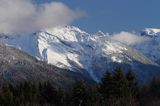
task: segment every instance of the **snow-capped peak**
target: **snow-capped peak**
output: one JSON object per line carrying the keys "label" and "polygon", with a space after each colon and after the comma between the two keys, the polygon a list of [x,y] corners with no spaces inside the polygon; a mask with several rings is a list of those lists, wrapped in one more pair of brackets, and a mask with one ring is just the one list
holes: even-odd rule
{"label": "snow-capped peak", "polygon": [[92,35],[87,33],[88,32],[83,31],[76,27],[72,26],[66,26],[64,27],[57,27],[46,29],[43,30],[33,34],[21,36],[16,36],[13,38],[2,38],[1,40],[5,44],[13,46],[24,51],[40,60],[45,61],[50,64],[55,65],[61,68],[66,68],[76,72],[79,72],[85,74],[89,74],[93,79],[97,81],[102,77],[104,72],[105,72],[106,68],[112,67],[114,63],[123,64],[123,63],[128,64],[133,64],[135,61],[142,64],[150,64],[155,65],[155,63],[151,61],[137,51],[119,42],[115,41],[114,41],[108,37],[101,31],[100,31],[96,34]]}
{"label": "snow-capped peak", "polygon": [[159,53],[160,49],[160,29],[156,28],[146,28],[146,29],[142,31],[141,35],[144,36],[149,37],[147,38],[149,39],[144,42],[140,44],[136,44],[135,47],[137,49],[141,52],[143,53],[149,58],[153,61],[159,64],[160,64],[160,51]]}
{"label": "snow-capped peak", "polygon": [[49,28],[41,31],[41,33],[45,33],[56,37],[62,40],[67,41],[77,41],[75,42],[79,41],[83,41],[87,35],[88,36],[90,35],[84,31],[83,31],[76,27],[72,26],[64,26],[66,27],[58,26],[60,27]]}
{"label": "snow-capped peak", "polygon": [[100,30],[95,34],[93,35],[101,37],[108,36],[110,35],[107,33],[106,34]]}
{"label": "snow-capped peak", "polygon": [[143,30],[141,34],[141,35],[153,37],[160,35],[160,29],[152,28],[147,28]]}

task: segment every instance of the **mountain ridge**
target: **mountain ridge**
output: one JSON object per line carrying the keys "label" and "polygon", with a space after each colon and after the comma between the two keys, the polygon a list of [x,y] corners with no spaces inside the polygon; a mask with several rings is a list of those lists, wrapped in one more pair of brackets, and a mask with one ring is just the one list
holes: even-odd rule
{"label": "mountain ridge", "polygon": [[[142,66],[143,68],[146,64],[157,67],[156,70],[158,70],[159,65],[149,59],[141,53],[138,51],[126,45],[116,41],[110,39],[108,35],[101,32],[101,31],[98,33],[93,35],[81,30],[79,28],[71,26],[67,26],[65,27],[58,27],[46,29],[43,30],[33,34],[22,36],[24,35],[14,36],[13,38],[9,38],[7,37],[0,40],[4,43],[2,44],[4,44],[12,46],[21,49],[21,50],[26,52],[40,60],[59,67],[68,69],[74,72],[80,73],[89,76],[91,76],[94,80],[99,81],[105,72],[107,68],[112,69],[115,64],[126,64],[127,68],[132,68],[137,70],[140,72]],[[150,73],[149,69],[148,71],[140,73],[139,77],[145,73]],[[146,79],[151,76],[147,75]],[[141,67],[138,66],[141,65]]]}

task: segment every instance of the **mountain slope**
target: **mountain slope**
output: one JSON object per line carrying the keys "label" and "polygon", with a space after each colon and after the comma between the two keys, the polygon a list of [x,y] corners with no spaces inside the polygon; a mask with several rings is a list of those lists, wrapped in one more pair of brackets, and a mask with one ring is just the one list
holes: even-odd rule
{"label": "mountain slope", "polygon": [[9,82],[13,84],[17,84],[21,83],[25,81],[32,81],[36,82],[36,83],[45,81],[49,81],[55,86],[69,87],[69,85],[73,84],[76,79],[85,79],[87,83],[92,83],[92,79],[91,81],[89,77],[82,76],[84,75],[74,73],[74,72],[62,69],[56,67],[51,65],[49,65],[45,64],[47,63],[41,62],[21,51],[11,47],[7,46],[0,45],[0,84],[4,84],[7,82]]}
{"label": "mountain slope", "polygon": [[120,66],[127,70],[127,69],[132,68],[135,72],[139,80],[143,82],[144,81],[151,78],[157,74],[158,75],[160,71],[160,69],[159,65],[158,65],[149,59],[141,53],[138,51],[134,49],[119,42],[105,38],[101,38],[101,45],[98,47],[97,48],[95,53],[96,53],[92,59],[92,69],[94,73],[94,75],[98,76],[98,78],[101,78],[106,70],[106,69],[110,70]]}
{"label": "mountain slope", "polygon": [[[112,69],[116,67],[117,66],[123,66],[125,69],[132,68],[135,70],[137,75],[140,80],[146,80],[151,78],[155,75],[160,71],[159,65],[158,65],[146,57],[141,53],[140,52],[121,43],[113,40],[108,37],[109,36],[105,34],[100,31],[97,34],[91,35],[75,27],[68,26],[66,27],[59,27],[47,29],[38,32],[33,34],[27,35],[19,35],[11,36],[3,35],[6,37],[1,38],[1,42],[8,45],[21,49],[21,50],[26,52],[40,60],[48,62],[50,64],[58,66],[58,67],[71,70],[77,73],[80,73],[86,76],[91,76],[94,80],[99,81],[102,76],[107,69]],[[153,68],[146,68],[145,69],[146,65]],[[150,70],[153,69],[155,70]]]}
{"label": "mountain slope", "polygon": [[160,51],[159,53],[160,49],[160,29],[148,28],[145,29],[145,30],[141,32],[141,36],[146,36],[149,40],[146,41],[140,44],[138,44],[134,45],[134,47],[143,53],[149,58],[153,61],[154,61],[159,64],[160,64]]}

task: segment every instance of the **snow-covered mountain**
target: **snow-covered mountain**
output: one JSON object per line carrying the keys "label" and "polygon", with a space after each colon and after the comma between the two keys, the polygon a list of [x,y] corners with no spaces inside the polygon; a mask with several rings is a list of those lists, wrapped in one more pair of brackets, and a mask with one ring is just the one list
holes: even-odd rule
{"label": "snow-covered mountain", "polygon": [[140,44],[135,45],[136,50],[137,49],[143,53],[149,58],[153,61],[159,64],[160,64],[160,29],[150,28],[146,28],[146,29],[142,31],[140,36],[143,36],[148,37],[149,40],[146,41]]}
{"label": "snow-covered mountain", "polygon": [[47,29],[37,32],[33,34],[25,35],[11,35],[9,36],[5,34],[1,34],[1,43],[15,47],[24,51],[40,60],[45,61],[50,64],[55,65],[61,68],[65,68],[70,70],[76,72],[89,76],[91,76],[94,80],[98,81],[103,75],[106,70],[115,68],[115,66],[119,66],[120,65],[127,69],[128,68],[132,67],[135,71],[137,75],[140,80],[145,80],[154,76],[155,75],[160,74],[160,70],[159,65],[149,59],[143,55],[143,54],[136,50],[126,45],[112,39],[110,39],[108,34],[104,34],[104,33],[100,31],[97,33],[92,35],[85,32],[76,27],[71,26],[67,26],[65,27],[59,27]]}
{"label": "snow-covered mountain", "polygon": [[8,82],[12,84],[17,85],[26,81],[32,81],[36,83],[40,82],[49,81],[56,87],[57,86],[65,87],[69,88],[75,81],[76,80],[84,78],[83,79],[88,83],[93,83],[93,79],[92,81],[91,78],[84,76],[81,74],[76,73],[66,70],[59,68],[55,66],[46,64],[45,62],[39,61],[33,57],[27,54],[26,53],[15,48],[2,45],[0,45],[0,85],[6,84]]}
{"label": "snow-covered mountain", "polygon": [[141,34],[141,35],[145,36],[152,37],[160,36],[160,29],[152,28],[147,28],[143,30]]}

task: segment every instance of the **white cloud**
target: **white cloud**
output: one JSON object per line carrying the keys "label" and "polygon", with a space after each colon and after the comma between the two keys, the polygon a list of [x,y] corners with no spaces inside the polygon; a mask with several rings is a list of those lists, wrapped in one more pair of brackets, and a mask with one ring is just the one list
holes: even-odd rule
{"label": "white cloud", "polygon": [[33,32],[44,28],[57,26],[58,25],[65,25],[69,24],[76,19],[82,16],[84,14],[80,11],[74,10],[74,11],[68,8],[67,6],[60,2],[54,2],[42,4],[32,4],[34,3],[30,0],[0,0],[0,32],[9,33],[15,32],[13,33],[22,32]]}
{"label": "white cloud", "polygon": [[148,38],[141,36],[136,35],[128,32],[121,32],[117,34],[113,34],[115,35],[111,36],[111,39],[113,39],[121,42],[128,45],[133,45],[139,43],[143,43],[143,42],[148,40]]}

